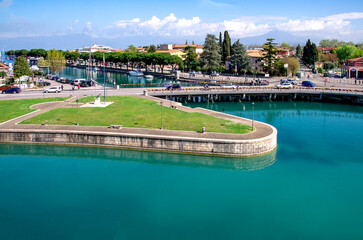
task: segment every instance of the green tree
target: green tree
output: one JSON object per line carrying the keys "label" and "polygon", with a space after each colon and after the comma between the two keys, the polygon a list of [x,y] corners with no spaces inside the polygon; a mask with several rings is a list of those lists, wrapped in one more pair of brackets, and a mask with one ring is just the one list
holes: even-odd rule
{"label": "green tree", "polygon": [[25,75],[28,76],[32,75],[30,70],[29,65],[25,57],[19,56],[15,61],[13,69],[15,79]]}
{"label": "green tree", "polygon": [[222,34],[220,31],[219,36],[219,40],[218,38],[219,42],[219,46],[222,51],[223,45],[223,41]]}
{"label": "green tree", "polygon": [[286,59],[286,63],[288,64],[288,69],[289,73],[295,74],[300,70],[300,66],[299,62],[295,56],[291,56]]}
{"label": "green tree", "polygon": [[238,39],[232,46],[231,52],[231,56],[230,61],[232,66],[237,66],[237,69],[245,69],[251,63],[251,59],[250,57],[246,55],[246,50],[243,44],[240,43]]}
{"label": "green tree", "polygon": [[318,59],[318,52],[315,43],[311,43],[310,39],[309,38],[306,44],[303,49],[303,54],[302,59],[304,63],[310,66],[313,65],[315,66],[315,63]]}
{"label": "green tree", "polygon": [[186,46],[184,50],[186,52],[186,56],[184,61],[184,65],[189,69],[195,69],[197,65],[198,61],[197,59],[198,55],[198,54],[195,53],[195,49],[197,48],[190,46]]}
{"label": "green tree", "polygon": [[291,46],[289,44],[285,43],[281,43],[280,46],[281,48],[290,49],[291,49]]}
{"label": "green tree", "polygon": [[348,59],[349,59],[353,58],[355,54],[358,49],[357,47],[349,45],[344,45],[342,46],[337,48],[337,55],[339,59],[342,64],[346,64]]}
{"label": "green tree", "polygon": [[201,65],[202,68],[206,68],[209,70],[214,70],[218,69],[219,66],[221,61],[220,47],[217,43],[217,38],[212,34],[207,34],[205,40],[203,53],[201,55],[199,61]]}
{"label": "green tree", "polygon": [[270,38],[269,38],[265,44],[264,43],[263,47],[265,54],[263,58],[262,56],[262,59],[264,63],[263,69],[265,73],[267,73],[271,76],[277,74],[277,62],[279,62],[279,58],[276,57],[277,50],[276,47],[277,43],[272,42],[276,39]]}
{"label": "green tree", "polygon": [[296,48],[296,56],[300,58],[302,55],[302,49],[299,43]]}
{"label": "green tree", "polygon": [[148,48],[148,52],[152,53],[155,52],[156,52],[156,48],[155,45],[150,45],[149,50]]}
{"label": "green tree", "polygon": [[224,38],[222,46],[222,62],[224,63],[231,54],[231,39],[230,39],[228,31],[225,31],[224,34]]}
{"label": "green tree", "polygon": [[63,70],[65,66],[65,58],[62,52],[63,51],[53,49],[47,51],[47,58],[46,58],[49,65],[50,70],[54,72],[55,73],[59,72]]}

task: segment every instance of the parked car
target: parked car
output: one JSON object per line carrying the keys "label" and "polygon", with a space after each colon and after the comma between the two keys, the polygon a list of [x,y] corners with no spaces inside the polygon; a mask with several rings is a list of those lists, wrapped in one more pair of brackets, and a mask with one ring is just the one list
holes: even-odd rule
{"label": "parked car", "polygon": [[55,76],[54,75],[48,74],[47,76],[46,74],[46,79],[53,80],[51,79]]}
{"label": "parked car", "polygon": [[61,86],[55,86],[51,87],[47,89],[44,90],[45,93],[60,93],[62,90]]}
{"label": "parked car", "polygon": [[170,90],[180,90],[181,89],[181,85],[178,83],[173,84],[166,87],[168,88],[165,89]]}
{"label": "parked car", "polygon": [[18,87],[10,87],[12,88],[8,88],[2,91],[2,94],[16,93],[20,93],[21,91],[22,90]]}
{"label": "parked car", "polygon": [[6,85],[2,85],[4,86],[0,86],[0,91],[8,89],[12,87],[13,86]]}
{"label": "parked car", "polygon": [[233,83],[228,83],[224,85],[221,85],[221,88],[226,89],[233,89],[237,88],[237,86],[232,84]]}
{"label": "parked car", "polygon": [[289,89],[293,87],[293,85],[292,84],[287,82],[283,82],[282,84],[276,85],[274,86],[278,89]]}
{"label": "parked car", "polygon": [[52,76],[52,77],[51,81],[52,80],[58,81],[59,79],[60,78],[56,76]]}
{"label": "parked car", "polygon": [[43,86],[50,86],[51,84],[51,83],[47,81],[43,81],[42,84],[43,82]]}
{"label": "parked car", "polygon": [[219,73],[218,73],[214,71],[214,72],[211,73],[211,76],[219,76]]}
{"label": "parked car", "polygon": [[283,83],[283,81],[289,83],[291,83],[293,85],[297,85],[297,82],[293,79],[288,79],[286,80],[281,80],[281,83]]}
{"label": "parked car", "polygon": [[92,81],[88,80],[81,80],[79,84],[81,88],[82,87],[88,87],[92,86]]}
{"label": "parked car", "polygon": [[86,79],[75,79],[73,85],[77,86],[78,84],[79,86],[81,81],[86,81]]}
{"label": "parked car", "polygon": [[315,83],[314,83],[310,81],[303,81],[302,84],[302,86],[311,87],[315,87]]}

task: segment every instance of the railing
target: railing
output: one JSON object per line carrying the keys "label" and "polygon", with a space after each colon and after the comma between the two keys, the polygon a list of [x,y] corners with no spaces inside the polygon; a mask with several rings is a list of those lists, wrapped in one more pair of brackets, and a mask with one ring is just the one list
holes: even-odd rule
{"label": "railing", "polygon": [[278,88],[270,86],[262,86],[244,87],[240,87],[234,88],[221,88],[217,87],[203,88],[187,87],[179,89],[174,90],[160,89],[162,88],[148,89],[148,94],[154,95],[153,94],[159,95],[160,94],[172,95],[185,94],[198,94],[196,93],[204,94],[211,93],[215,94],[219,93],[223,94],[230,93],[250,93],[254,92],[277,93],[295,93],[300,92],[317,93],[333,93],[355,95],[363,95],[363,89],[350,89],[342,88],[320,87],[309,88],[307,87],[293,87],[289,89]]}

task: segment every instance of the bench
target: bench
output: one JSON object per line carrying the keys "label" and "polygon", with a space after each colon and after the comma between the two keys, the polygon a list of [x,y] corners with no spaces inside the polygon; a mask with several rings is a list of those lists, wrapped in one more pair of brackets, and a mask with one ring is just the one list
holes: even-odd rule
{"label": "bench", "polygon": [[118,129],[122,129],[122,125],[110,125],[109,128]]}

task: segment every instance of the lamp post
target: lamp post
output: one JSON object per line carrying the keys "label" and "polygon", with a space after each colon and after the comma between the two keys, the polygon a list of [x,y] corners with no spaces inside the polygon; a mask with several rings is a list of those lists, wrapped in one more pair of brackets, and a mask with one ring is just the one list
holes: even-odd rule
{"label": "lamp post", "polygon": [[163,114],[162,113],[163,101],[160,101],[161,111],[161,128],[159,129],[163,129]]}
{"label": "lamp post", "polygon": [[254,129],[254,107],[255,103],[253,101],[252,103],[252,132]]}
{"label": "lamp post", "polygon": [[77,97],[76,101],[77,105],[77,126],[79,126],[79,110],[78,106],[79,100]]}

